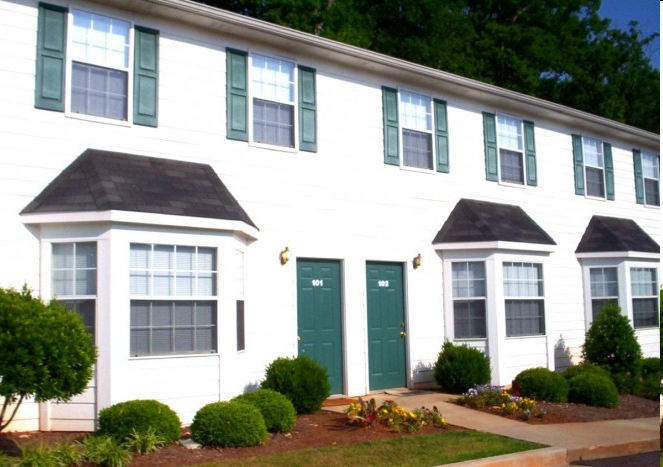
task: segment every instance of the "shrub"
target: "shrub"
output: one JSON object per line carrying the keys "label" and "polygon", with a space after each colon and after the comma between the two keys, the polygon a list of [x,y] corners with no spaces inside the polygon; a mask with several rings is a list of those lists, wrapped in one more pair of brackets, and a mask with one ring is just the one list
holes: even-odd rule
{"label": "shrub", "polygon": [[254,446],[267,439],[268,434],[263,417],[259,409],[252,405],[238,401],[210,403],[198,410],[190,427],[192,439],[205,446],[236,447]]}
{"label": "shrub", "polygon": [[636,394],[642,397],[653,400],[657,400],[661,394],[661,383],[660,358],[653,357],[643,359],[641,369],[641,376]]}
{"label": "shrub", "polygon": [[133,456],[131,451],[123,444],[119,442],[111,436],[103,435],[87,436],[83,442],[84,453],[85,459],[94,464],[98,464],[102,466],[115,467],[124,467],[129,465]]}
{"label": "shrub", "polygon": [[482,385],[490,382],[490,363],[489,359],[481,350],[470,347],[466,345],[455,345],[447,340],[443,346],[434,367],[434,376],[436,381],[442,389],[455,394],[459,394],[477,385]]}
{"label": "shrub", "polygon": [[307,356],[301,355],[295,358],[278,358],[267,366],[265,379],[260,386],[264,389],[270,389],[285,395],[292,403],[298,415],[312,413],[320,409],[324,400],[330,395],[331,389],[326,369]]}
{"label": "shrub", "polygon": [[654,375],[660,379],[661,375],[660,362],[660,357],[650,357],[642,359],[641,369],[641,373],[643,377],[650,375]]}
{"label": "shrub", "polygon": [[233,401],[245,402],[255,406],[259,409],[264,419],[266,427],[269,432],[286,432],[290,430],[295,426],[296,420],[296,411],[293,404],[285,395],[270,389],[259,389],[255,391],[234,397]]}
{"label": "shrub", "polygon": [[611,379],[597,373],[586,372],[578,375],[570,379],[569,384],[569,401],[576,403],[585,404],[590,406],[612,408],[616,407],[619,403],[619,398],[617,388]]}
{"label": "shrub", "polygon": [[569,387],[567,382],[563,375],[543,367],[527,369],[519,373],[514,380],[513,386],[519,393],[519,395],[540,401],[557,402],[564,402],[567,400]]}
{"label": "shrub", "polygon": [[173,442],[179,439],[181,434],[181,422],[176,413],[167,405],[155,400],[133,400],[116,404],[100,411],[99,416],[99,425],[98,434],[111,436],[119,443],[125,442],[129,438],[150,433],[150,429],[165,443]]}
{"label": "shrub", "polygon": [[611,378],[611,375],[609,371],[602,367],[588,363],[580,363],[580,364],[571,366],[566,369],[562,374],[567,381],[578,375],[586,373],[590,373],[597,374],[601,375],[605,377]]}
{"label": "shrub", "polygon": [[[586,334],[582,352],[585,362],[604,367],[614,376],[620,374],[626,377],[639,375],[642,356],[641,348],[628,318],[622,314],[620,308],[613,304],[607,304],[599,313],[598,317],[594,320]],[[619,388],[620,384],[615,381]]]}

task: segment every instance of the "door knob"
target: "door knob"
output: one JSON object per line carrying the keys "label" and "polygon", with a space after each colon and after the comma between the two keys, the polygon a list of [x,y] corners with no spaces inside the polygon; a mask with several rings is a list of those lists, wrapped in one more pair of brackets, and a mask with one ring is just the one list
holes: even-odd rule
{"label": "door knob", "polygon": [[402,332],[401,330],[400,335],[402,338],[406,337],[407,333],[403,331]]}

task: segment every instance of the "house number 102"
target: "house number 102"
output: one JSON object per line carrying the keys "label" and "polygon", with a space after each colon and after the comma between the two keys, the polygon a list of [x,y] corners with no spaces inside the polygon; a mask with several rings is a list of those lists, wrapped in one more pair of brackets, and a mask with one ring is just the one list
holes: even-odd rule
{"label": "house number 102", "polygon": [[378,287],[389,287],[389,280],[378,280]]}
{"label": "house number 102", "polygon": [[324,286],[324,280],[320,279],[314,279],[311,281],[313,287],[320,287]]}

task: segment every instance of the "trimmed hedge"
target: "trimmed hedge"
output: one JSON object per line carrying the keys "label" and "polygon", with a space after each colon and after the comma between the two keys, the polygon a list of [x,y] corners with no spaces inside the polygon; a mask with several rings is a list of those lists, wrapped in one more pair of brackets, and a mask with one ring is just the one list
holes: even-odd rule
{"label": "trimmed hedge", "polygon": [[98,435],[107,435],[112,437],[119,443],[123,442],[131,435],[133,430],[140,434],[146,434],[149,428],[153,429],[155,434],[160,437],[167,443],[173,442],[179,439],[181,435],[181,422],[177,414],[167,405],[155,400],[132,400],[113,405],[100,411]]}
{"label": "trimmed hedge", "polygon": [[489,384],[491,375],[489,359],[481,350],[464,345],[455,345],[448,341],[443,344],[442,349],[438,356],[434,369],[434,376],[436,381],[442,389],[455,394],[460,394],[477,385]]}
{"label": "trimmed hedge", "polygon": [[259,409],[250,404],[238,401],[225,401],[207,404],[198,410],[190,427],[192,439],[205,446],[238,447],[255,446],[268,438],[268,434],[263,417]]}
{"label": "trimmed hedge", "polygon": [[518,390],[519,395],[539,401],[558,402],[567,402],[569,387],[568,383],[562,374],[553,371],[543,367],[527,369],[519,373],[514,380],[513,386]]}
{"label": "trimmed hedge", "polygon": [[578,375],[570,379],[569,384],[569,395],[568,397],[570,402],[583,404],[598,407],[615,408],[619,403],[619,397],[617,388],[611,379],[596,373],[586,372]]}
{"label": "trimmed hedge", "polygon": [[292,429],[296,423],[296,411],[293,405],[287,397],[280,393],[270,389],[258,389],[256,391],[239,395],[231,400],[247,403],[253,405],[259,409],[263,416],[267,430],[270,432],[286,432]]}

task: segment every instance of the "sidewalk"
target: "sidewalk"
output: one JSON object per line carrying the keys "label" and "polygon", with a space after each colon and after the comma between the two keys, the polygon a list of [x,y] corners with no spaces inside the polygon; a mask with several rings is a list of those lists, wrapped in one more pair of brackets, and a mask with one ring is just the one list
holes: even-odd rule
{"label": "sidewalk", "polygon": [[[399,406],[409,409],[425,406],[429,408],[436,406],[450,424],[476,430],[547,445],[548,448],[448,465],[461,466],[566,466],[575,461],[596,459],[634,454],[659,450],[658,417],[639,419],[540,425],[533,425],[466,408],[449,402],[459,396],[426,391],[395,390],[384,393],[366,395],[363,399],[375,398],[376,402],[381,403],[385,400],[394,400]],[[342,413],[348,406],[327,407],[326,410]]]}

